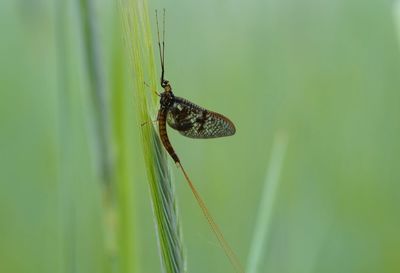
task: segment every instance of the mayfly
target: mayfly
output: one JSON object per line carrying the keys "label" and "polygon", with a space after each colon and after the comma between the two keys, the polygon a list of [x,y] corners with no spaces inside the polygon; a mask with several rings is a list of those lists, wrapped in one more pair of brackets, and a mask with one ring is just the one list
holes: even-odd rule
{"label": "mayfly", "polygon": [[176,164],[182,171],[202,211],[218,240],[236,271],[242,273],[244,271],[234,252],[224,238],[222,233],[209,212],[205,204],[183,167],[169,140],[166,128],[166,123],[181,134],[187,137],[201,139],[214,138],[234,135],[236,130],[234,125],[227,117],[199,106],[183,98],[178,97],[173,94],[169,81],[164,78],[165,72],[165,10],[164,8],[163,23],[162,46],[160,40],[160,35],[157,12],[156,9],[156,17],[158,46],[161,64],[161,72],[160,83],[164,91],[158,95],[160,96],[160,107],[157,118],[159,129],[159,134],[163,145]]}

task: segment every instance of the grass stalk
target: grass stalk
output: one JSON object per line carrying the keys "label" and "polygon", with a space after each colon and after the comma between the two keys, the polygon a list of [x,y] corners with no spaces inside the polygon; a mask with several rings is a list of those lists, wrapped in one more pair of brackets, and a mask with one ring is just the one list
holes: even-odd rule
{"label": "grass stalk", "polygon": [[118,18],[116,18],[114,27],[115,31],[113,34],[113,50],[111,72],[111,88],[113,136],[113,141],[115,149],[115,166],[116,192],[118,216],[118,234],[119,264],[120,272],[129,273],[137,272],[139,265],[138,256],[134,249],[135,241],[135,221],[136,217],[133,213],[135,196],[134,195],[134,189],[135,169],[132,167],[134,163],[133,144],[134,134],[132,126],[133,112],[131,105],[131,93],[126,86],[126,79],[127,73],[125,73],[126,66],[125,53],[121,49],[123,45],[121,38],[122,30]]}
{"label": "grass stalk", "polygon": [[397,32],[398,40],[400,44],[400,0],[395,0],[393,4],[393,14],[396,28]]}
{"label": "grass stalk", "polygon": [[101,181],[105,184],[106,187],[110,187],[113,174],[112,154],[111,135],[111,126],[109,108],[109,104],[105,81],[105,74],[103,65],[100,54],[100,44],[97,38],[96,19],[94,15],[94,5],[93,0],[81,0],[80,3],[81,20],[83,33],[83,39],[86,61],[86,70],[88,74],[90,96],[92,103],[93,114],[92,125],[94,132],[91,134],[95,143],[96,166],[100,176]]}
{"label": "grass stalk", "polygon": [[112,138],[111,123],[109,107],[110,103],[107,90],[105,68],[101,56],[101,48],[99,40],[97,36],[98,32],[97,27],[99,24],[95,14],[93,0],[80,0],[79,10],[80,14],[85,65],[85,69],[87,73],[89,97],[90,103],[87,108],[91,110],[89,113],[90,142],[92,143],[94,164],[96,177],[102,186],[102,213],[104,229],[104,241],[107,260],[105,264],[106,265],[105,272],[114,272],[118,266],[117,242],[116,241],[117,215],[115,203],[115,187],[114,183],[115,176]]}
{"label": "grass stalk", "polygon": [[55,28],[56,46],[57,60],[58,104],[58,126],[57,130],[58,136],[59,146],[58,182],[59,210],[58,217],[59,227],[60,249],[58,257],[58,268],[60,273],[76,271],[76,265],[74,249],[76,248],[75,241],[75,225],[70,212],[74,210],[73,194],[71,190],[72,186],[70,182],[70,175],[64,166],[68,166],[72,159],[72,141],[67,132],[71,132],[71,94],[68,90],[70,86],[68,79],[68,66],[67,62],[68,58],[67,41],[66,35],[67,31],[67,15],[65,11],[67,6],[65,0],[55,2],[55,15],[56,20]]}
{"label": "grass stalk", "polygon": [[[146,74],[146,81],[150,83],[151,89],[155,90],[156,76],[155,70],[151,31],[148,14],[147,3],[145,0],[119,0],[119,8],[122,20],[124,32],[124,37],[131,62],[131,69],[134,76],[135,90],[133,93],[138,121],[137,125],[141,130],[141,142],[143,149],[146,169],[149,186],[160,256],[161,258],[161,267],[163,272],[172,273],[178,273],[185,272],[185,260],[183,251],[182,236],[174,189],[172,181],[170,169],[168,163],[167,156],[151,121],[156,116],[157,110],[157,98],[153,93],[146,89],[144,83]],[[149,122],[143,126],[140,125],[145,122]]]}
{"label": "grass stalk", "polygon": [[270,234],[271,220],[273,214],[275,201],[277,195],[279,184],[279,179],[286,150],[287,144],[287,136],[281,133],[276,133],[272,149],[270,161],[267,171],[264,186],[258,211],[257,221],[255,227],[247,265],[246,273],[256,273],[261,272],[259,269],[262,257],[265,257],[266,247],[268,243],[268,235]]}

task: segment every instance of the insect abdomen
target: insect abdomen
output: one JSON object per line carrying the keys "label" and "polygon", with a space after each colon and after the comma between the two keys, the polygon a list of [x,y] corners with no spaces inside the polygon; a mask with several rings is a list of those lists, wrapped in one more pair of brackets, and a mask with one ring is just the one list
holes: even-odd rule
{"label": "insect abdomen", "polygon": [[159,134],[164,147],[173,159],[175,163],[180,162],[180,161],[173,148],[170,142],[167,134],[166,125],[166,111],[160,109],[158,114]]}

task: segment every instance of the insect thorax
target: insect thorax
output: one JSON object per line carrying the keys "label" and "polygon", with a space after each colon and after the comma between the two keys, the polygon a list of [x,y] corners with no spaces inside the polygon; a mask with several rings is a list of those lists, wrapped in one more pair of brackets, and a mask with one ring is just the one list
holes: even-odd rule
{"label": "insect thorax", "polygon": [[172,92],[171,91],[169,92],[162,92],[160,95],[160,104],[162,108],[168,108],[172,106],[175,100],[175,98]]}

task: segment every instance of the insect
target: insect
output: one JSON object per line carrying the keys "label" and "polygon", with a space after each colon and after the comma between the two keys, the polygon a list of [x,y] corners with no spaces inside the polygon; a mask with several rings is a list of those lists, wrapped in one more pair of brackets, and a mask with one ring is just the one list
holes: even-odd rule
{"label": "insect", "polygon": [[234,124],[226,117],[221,114],[208,110],[189,101],[183,98],[178,97],[173,94],[169,81],[164,78],[165,70],[165,43],[164,39],[165,35],[165,11],[164,9],[163,34],[162,47],[161,47],[158,23],[158,17],[157,20],[157,26],[158,44],[161,63],[161,76],[160,80],[161,86],[164,90],[160,95],[160,108],[158,112],[157,120],[159,125],[159,132],[162,143],[167,151],[176,163],[180,162],[168,138],[166,127],[166,122],[172,128],[176,130],[181,134],[187,137],[201,139],[215,138],[234,135],[236,130]]}
{"label": "insect", "polygon": [[165,10],[164,8],[163,21],[163,28],[162,45],[161,47],[157,10],[156,15],[158,46],[161,64],[161,72],[160,83],[164,91],[158,95],[160,96],[160,107],[157,118],[160,138],[163,145],[176,164],[182,171],[188,184],[212,230],[236,271],[240,273],[245,273],[239,261],[234,252],[228,244],[218,226],[211,215],[204,202],[182,165],[169,140],[166,128],[166,124],[173,128],[186,137],[202,139],[213,138],[235,135],[236,130],[234,125],[227,117],[199,106],[183,98],[178,97],[173,94],[169,81],[164,78],[165,72]]}

